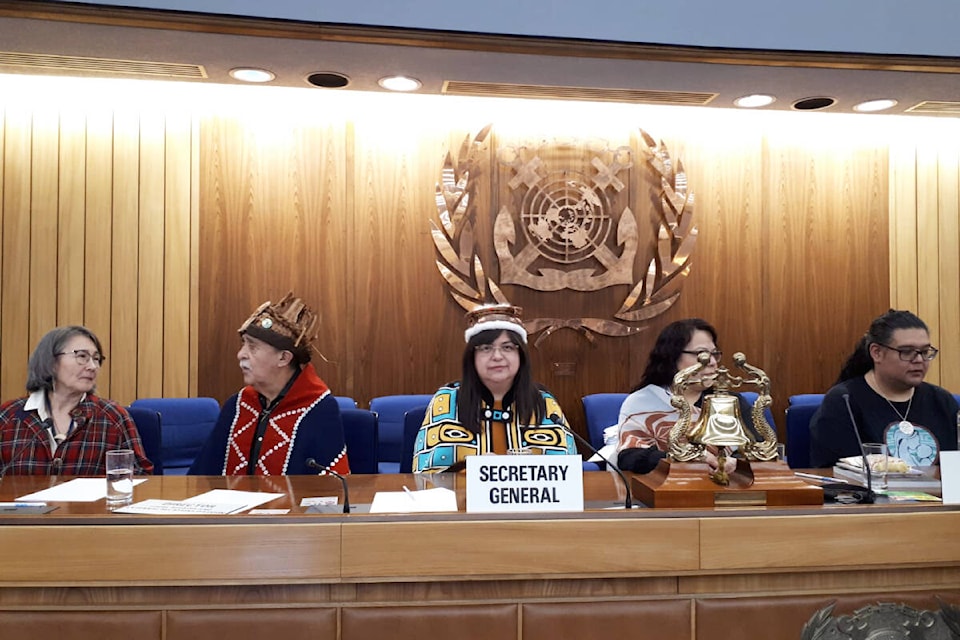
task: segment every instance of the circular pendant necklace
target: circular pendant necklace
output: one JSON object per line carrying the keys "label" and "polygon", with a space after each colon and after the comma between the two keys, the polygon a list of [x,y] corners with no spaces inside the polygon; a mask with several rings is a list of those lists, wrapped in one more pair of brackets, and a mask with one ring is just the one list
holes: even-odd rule
{"label": "circular pendant necklace", "polygon": [[898,426],[898,428],[902,434],[908,436],[913,434],[915,429],[914,425],[907,419],[912,405],[913,395],[911,395],[905,413],[902,415],[890,400],[885,397],[884,398],[900,419]]}

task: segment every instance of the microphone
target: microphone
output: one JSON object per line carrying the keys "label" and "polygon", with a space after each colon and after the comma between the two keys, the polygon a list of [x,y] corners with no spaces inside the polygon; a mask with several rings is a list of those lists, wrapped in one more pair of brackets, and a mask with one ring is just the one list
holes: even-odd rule
{"label": "microphone", "polygon": [[605,462],[609,468],[614,470],[622,482],[626,491],[626,496],[624,502],[624,509],[632,509],[632,497],[628,481],[618,466],[614,465],[595,448],[592,444],[566,425],[557,413],[553,413],[548,417],[554,424],[573,436],[576,441],[584,446],[595,455]]}
{"label": "microphone", "polygon": [[867,492],[861,503],[871,504],[875,502],[875,494],[872,488],[872,476],[866,456],[864,455],[863,444],[855,418],[851,408],[848,392],[842,395],[850,421],[860,449],[862,464],[866,478],[867,488]]}
{"label": "microphone", "polygon": [[349,498],[348,487],[345,477],[341,474],[322,464],[317,462],[314,458],[308,458],[305,462],[307,466],[320,472],[318,475],[328,474],[339,479],[342,485],[344,500],[343,513],[349,514],[351,510]]}

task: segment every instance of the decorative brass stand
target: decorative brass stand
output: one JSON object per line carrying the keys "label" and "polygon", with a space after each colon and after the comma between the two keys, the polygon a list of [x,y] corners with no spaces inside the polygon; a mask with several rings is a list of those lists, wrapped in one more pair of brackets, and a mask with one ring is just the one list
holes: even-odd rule
{"label": "decorative brass stand", "polygon": [[[682,508],[708,508],[726,506],[773,506],[818,505],[823,503],[823,490],[798,479],[785,463],[777,461],[777,439],[774,430],[766,421],[763,410],[772,403],[769,377],[760,369],[748,364],[742,352],[734,355],[734,364],[755,377],[749,379],[733,376],[722,366],[713,374],[696,377],[710,361],[710,354],[701,353],[697,364],[678,372],[674,379],[671,402],[681,416],[670,432],[668,456],[651,473],[633,476],[632,494],[649,507]],[[760,392],[751,412],[755,432],[761,436],[760,442],[744,426],[737,398],[729,392],[745,383],[756,386]],[[682,392],[693,383],[712,390],[704,398],[700,417],[695,424],[691,422],[692,410]],[[722,470],[728,447],[736,447],[742,458],[737,458],[736,470],[728,474]],[[713,473],[703,460],[709,446],[718,450],[719,470]]]}

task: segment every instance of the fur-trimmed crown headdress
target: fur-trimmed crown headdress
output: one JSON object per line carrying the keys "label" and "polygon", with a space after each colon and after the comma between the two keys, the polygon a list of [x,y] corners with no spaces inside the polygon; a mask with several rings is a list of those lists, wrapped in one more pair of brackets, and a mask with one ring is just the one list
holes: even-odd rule
{"label": "fur-trimmed crown headdress", "polygon": [[294,296],[292,290],[276,304],[268,301],[260,305],[238,330],[241,335],[246,333],[279,349],[292,352],[300,365],[310,361],[312,344],[319,334],[317,315],[299,298]]}
{"label": "fur-trimmed crown headdress", "polygon": [[483,305],[470,311],[466,315],[467,326],[464,336],[467,343],[474,336],[483,331],[494,329],[511,331],[519,335],[525,344],[527,340],[527,333],[523,325],[522,316],[522,308],[506,304]]}

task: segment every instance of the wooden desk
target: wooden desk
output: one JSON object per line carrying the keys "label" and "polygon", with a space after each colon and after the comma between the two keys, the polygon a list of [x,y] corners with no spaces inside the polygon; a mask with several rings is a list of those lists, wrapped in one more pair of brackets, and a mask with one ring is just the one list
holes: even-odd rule
{"label": "wooden desk", "polygon": [[[287,515],[179,516],[136,516],[111,513],[103,502],[59,504],[54,512],[40,516],[0,516],[0,546],[5,554],[0,577],[0,637],[24,620],[60,620],[59,616],[95,612],[93,633],[102,639],[111,636],[96,620],[151,613],[137,625],[158,623],[156,638],[178,639],[209,632],[218,638],[228,626],[237,637],[256,637],[254,630],[299,618],[312,633],[350,640],[383,630],[392,637],[406,637],[432,617],[460,620],[476,612],[480,628],[510,637],[536,638],[548,628],[568,631],[586,619],[591,630],[638,615],[662,617],[667,635],[638,630],[634,637],[725,638],[724,632],[706,634],[703,622],[716,615],[728,627],[762,611],[772,623],[795,625],[832,598],[853,604],[895,596],[897,600],[953,593],[960,585],[960,508],[935,504],[862,505],[800,508],[681,511],[599,508],[575,514],[489,516],[472,514],[309,514],[299,504],[304,497],[341,495],[339,480],[319,477],[243,478],[160,476],[135,487],[135,499],[182,499],[216,488],[269,491],[285,495],[263,507],[291,509]],[[369,504],[375,492],[433,482],[452,483],[463,509],[463,476],[425,477],[386,475],[350,477],[351,501]],[[588,507],[610,507],[622,498],[622,485],[611,473],[585,473],[585,496]],[[50,478],[6,477],[0,484],[0,502],[50,486]]]}

